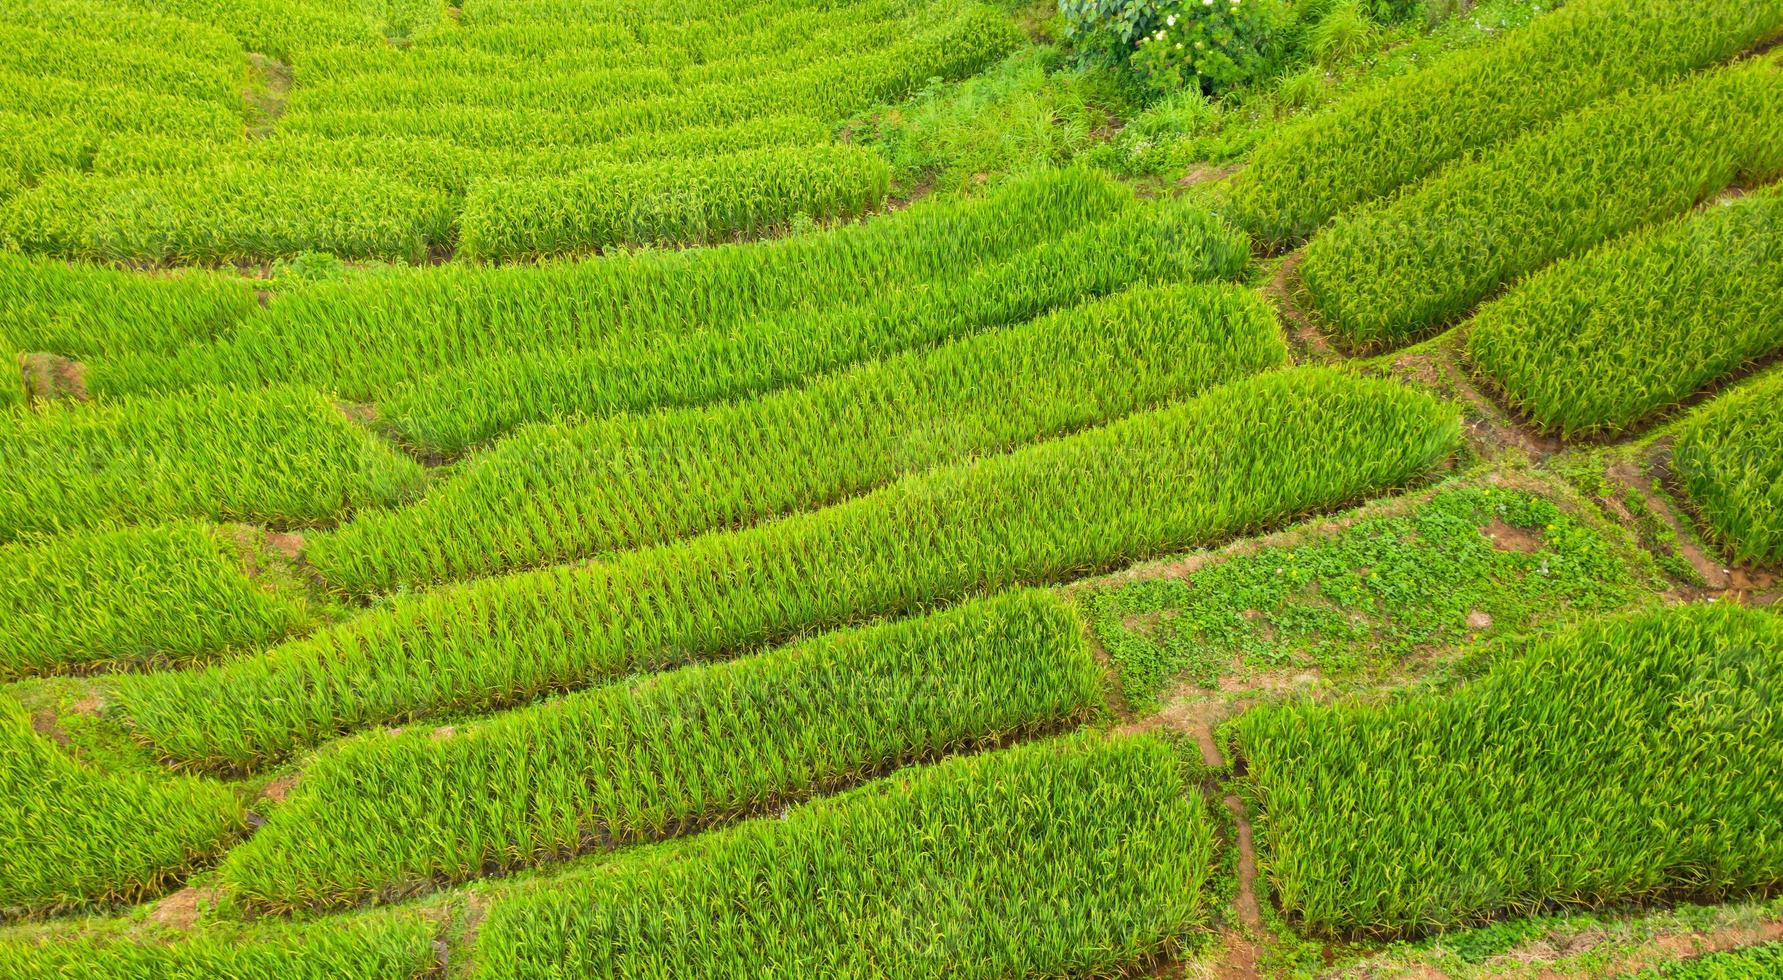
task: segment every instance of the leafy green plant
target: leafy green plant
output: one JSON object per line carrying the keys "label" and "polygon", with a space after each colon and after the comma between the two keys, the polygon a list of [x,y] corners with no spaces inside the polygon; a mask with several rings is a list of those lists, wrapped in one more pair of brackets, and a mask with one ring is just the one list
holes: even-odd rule
{"label": "leafy green plant", "polygon": [[1061,6],[1069,31],[1083,48],[1116,63],[1129,65],[1144,84],[1160,94],[1188,89],[1219,93],[1242,84],[1276,67],[1276,36],[1292,18],[1284,6],[1272,0],[1064,0]]}
{"label": "leafy green plant", "polygon": [[1783,412],[1783,373],[1774,372],[1720,397],[1691,414],[1681,426],[1672,453],[1672,465],[1709,530],[1735,559],[1768,562],[1783,560]]}

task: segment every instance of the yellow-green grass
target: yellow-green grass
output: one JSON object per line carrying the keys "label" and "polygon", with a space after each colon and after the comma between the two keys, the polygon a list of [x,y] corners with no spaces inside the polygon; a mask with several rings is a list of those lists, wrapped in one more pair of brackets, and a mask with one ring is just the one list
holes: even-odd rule
{"label": "yellow-green grass", "polygon": [[560,352],[596,348],[629,338],[659,337],[726,328],[779,314],[863,303],[883,291],[893,292],[1010,257],[1131,206],[1131,192],[1085,170],[1065,170],[1016,181],[976,199],[934,199],[868,222],[765,242],[500,267],[460,263],[392,270],[277,295],[263,315],[248,319],[229,342],[137,357],[110,358],[89,365],[88,386],[97,396],[176,390],[202,384],[304,381],[364,402],[449,367],[504,353]]}
{"label": "yellow-green grass", "polygon": [[459,251],[465,259],[500,260],[603,249],[618,245],[704,245],[785,225],[798,215],[817,220],[852,219],[880,207],[890,189],[889,165],[875,152],[839,144],[758,150],[690,160],[610,164],[563,176],[484,180],[473,184],[459,218]]}
{"label": "yellow-green grass", "polygon": [[207,779],[181,776],[156,777],[138,773],[104,773],[76,762],[33,726],[33,719],[14,698],[0,695],[0,917],[48,913],[97,904],[127,903],[154,894],[215,855],[246,829],[244,812],[233,790]]}
{"label": "yellow-green grass", "polygon": [[182,665],[269,642],[310,625],[311,614],[302,592],[275,581],[256,581],[248,572],[257,560],[255,534],[247,528],[225,529],[190,522],[117,528],[92,528],[47,538],[0,545],[0,680],[53,673]]}
{"label": "yellow-green grass", "polygon": [[1715,399],[1693,413],[1679,428],[1671,457],[1672,468],[1711,534],[1734,559],[1772,563],[1783,561],[1783,372],[1772,371],[1758,380]]}
{"label": "yellow-green grass", "polygon": [[1175,202],[1156,208],[1136,208],[1062,238],[1037,245],[1006,260],[906,290],[883,292],[865,303],[743,323],[731,329],[707,329],[676,336],[646,335],[624,338],[597,349],[543,359],[534,354],[508,354],[445,370],[380,400],[381,420],[409,445],[452,456],[524,423],[574,416],[586,417],[747,397],[873,357],[881,357],[1024,320],[1141,282],[1213,279],[1237,275],[1249,260],[1241,238],[1193,203]]}
{"label": "yellow-green grass", "polygon": [[138,940],[125,938],[91,938],[80,935],[0,939],[0,974],[19,980],[287,980],[400,980],[438,975],[434,924],[422,916],[381,912],[375,916],[334,918],[296,924],[280,922],[250,925],[219,925]]}
{"label": "yellow-green grass", "polygon": [[1449,54],[1425,67],[1355,94],[1331,109],[1283,126],[1260,146],[1232,185],[1229,207],[1233,219],[1268,247],[1279,248],[1307,238],[1332,218],[1413,182],[1471,151],[1515,136],[1597,100],[1720,62],[1759,42],[1783,32],[1783,4],[1772,0],[1704,0],[1688,3],[1656,3],[1645,0],[1574,0],[1494,43]]}
{"label": "yellow-green grass", "polygon": [[1216,541],[1416,481],[1454,450],[1461,434],[1455,409],[1397,383],[1322,369],[1270,372],[1213,389],[1195,399],[1022,450],[916,474],[848,502],[735,532],[717,533],[623,554],[608,562],[497,578],[393,600],[342,625],[249,657],[195,671],[122,677],[116,682],[117,717],[158,754],[183,766],[247,770],[346,730],[445,712],[490,709],[648,669],[725,655],[801,634],[1022,583],[1054,582],[1119,563]]}
{"label": "yellow-green grass", "polygon": [[1254,292],[1239,286],[1179,284],[1138,287],[1017,326],[905,353],[750,400],[522,429],[468,460],[417,503],[400,509],[363,512],[338,530],[308,538],[303,555],[333,586],[357,593],[383,591],[573,560],[829,504],[908,473],[1099,424],[1285,363],[1287,350],[1270,307]]}
{"label": "yellow-green grass", "polygon": [[1468,327],[1468,355],[1510,403],[1542,428],[1568,437],[1619,434],[1783,346],[1783,192],[1771,187],[1611,241],[1586,254],[1543,270],[1479,312]]}
{"label": "yellow-green grass", "polygon": [[1771,942],[1765,944],[1710,953],[1699,957],[1681,959],[1631,975],[1634,980],[1765,980],[1783,975],[1783,943]]}
{"label": "yellow-green grass", "polygon": [[421,889],[601,849],[665,838],[771,810],[911,763],[1071,727],[1100,707],[1100,673],[1071,610],[1049,592],[1032,591],[971,603],[923,618],[831,634],[732,662],[685,668],[628,685],[600,688],[495,718],[449,734],[418,728],[398,734],[372,733],[331,746],[305,765],[296,788],[251,840],[229,853],[220,879],[251,907],[279,912],[399,898]]}
{"label": "yellow-green grass", "polygon": [[1665,88],[1644,89],[1588,107],[1546,128],[1495,148],[1476,162],[1458,165],[1383,205],[1346,213],[1308,244],[1299,273],[1325,324],[1345,347],[1362,350],[1393,347],[1416,339],[1465,314],[1473,305],[1547,264],[1648,224],[1675,216],[1737,180],[1762,181],[1783,171],[1783,68],[1770,59],[1707,72]]}
{"label": "yellow-green grass", "polygon": [[423,474],[420,465],[392,450],[342,414],[325,396],[309,390],[282,387],[239,391],[210,389],[161,398],[126,399],[106,404],[49,405],[37,412],[0,416],[0,457],[8,461],[9,478],[0,489],[0,542],[29,534],[185,517],[283,525],[308,525],[338,521],[357,508],[396,502],[417,488]]}
{"label": "yellow-green grass", "polygon": [[473,975],[481,980],[566,976],[668,976],[693,979],[750,976],[901,977],[1112,976],[1174,950],[1182,937],[1208,922],[1216,839],[1208,802],[1184,780],[1178,755],[1159,740],[1092,734],[945,762],[733,829],[685,860],[537,884],[493,903],[476,936]]}
{"label": "yellow-green grass", "polygon": [[1239,717],[1235,727],[1259,815],[1260,865],[1287,916],[1315,935],[1393,936],[1446,928],[1489,917],[1687,894],[1704,899],[1773,886],[1783,879],[1783,816],[1774,775],[1783,765],[1783,715],[1776,710],[1777,678],[1783,670],[1783,619],[1770,611],[1719,604],[1683,607],[1600,621],[1505,652],[1486,675],[1451,692],[1426,692],[1383,703],[1301,704],[1256,710]]}
{"label": "yellow-green grass", "polygon": [[134,12],[148,12],[173,16],[211,26],[234,37],[245,50],[261,53],[289,64],[300,60],[311,51],[346,44],[369,46],[385,44],[378,3],[342,4],[319,0],[109,0]]}

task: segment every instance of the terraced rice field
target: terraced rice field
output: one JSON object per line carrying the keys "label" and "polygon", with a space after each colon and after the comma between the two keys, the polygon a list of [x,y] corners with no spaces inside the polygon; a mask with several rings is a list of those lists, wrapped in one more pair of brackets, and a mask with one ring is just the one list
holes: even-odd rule
{"label": "terraced rice field", "polygon": [[1783,158],[1783,1],[1174,0],[15,0],[0,19],[0,665],[0,978],[1096,977],[1783,977]]}

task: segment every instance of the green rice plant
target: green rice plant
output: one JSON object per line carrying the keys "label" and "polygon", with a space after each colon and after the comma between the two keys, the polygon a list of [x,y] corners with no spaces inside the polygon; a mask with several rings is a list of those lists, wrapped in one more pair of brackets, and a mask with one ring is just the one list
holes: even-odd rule
{"label": "green rice plant", "polygon": [[137,773],[98,773],[73,760],[33,727],[33,718],[11,696],[0,696],[0,891],[0,915],[12,916],[53,912],[98,903],[127,903],[154,894],[221,850],[245,829],[245,816],[234,792],[221,784],[195,777],[153,777]]}
{"label": "green rice plant", "polygon": [[1207,922],[1217,841],[1208,802],[1185,782],[1176,752],[1154,737],[1110,738],[1095,733],[946,762],[793,809],[781,820],[755,820],[720,835],[688,858],[539,882],[494,901],[477,934],[472,975],[482,980],[569,976],[989,978],[1011,976],[1112,976],[1176,949],[1183,936]]}
{"label": "green rice plant", "polygon": [[0,203],[33,185],[48,173],[82,168],[91,160],[105,136],[100,131],[72,120],[0,111]]}
{"label": "green rice plant", "polygon": [[381,913],[375,916],[339,917],[296,924],[208,925],[164,939],[144,940],[93,938],[76,935],[35,942],[25,939],[0,940],[0,974],[19,980],[117,980],[121,978],[265,980],[394,980],[434,975],[438,967],[433,924],[422,915]]}
{"label": "green rice plant", "polygon": [[370,733],[331,747],[305,766],[296,788],[252,839],[230,853],[220,877],[249,907],[281,911],[396,899],[426,886],[700,830],[747,815],[761,814],[904,765],[1070,726],[1100,706],[1100,673],[1071,610],[1049,592],[1031,591],[970,604],[931,616],[821,637],[724,664],[690,667],[622,686],[600,688],[451,732]]}
{"label": "green rice plant", "polygon": [[61,123],[107,133],[177,136],[190,141],[219,144],[242,138],[244,122],[241,107],[154,93],[87,79],[66,79],[0,68],[0,95],[7,112],[25,116],[55,119]]}
{"label": "green rice plant", "polygon": [[1521,915],[1552,907],[1584,907],[1684,893],[1708,898],[1783,882],[1783,824],[1774,777],[1783,765],[1783,714],[1776,709],[1777,678],[1783,670],[1783,617],[1763,610],[1720,604],[1690,606],[1598,621],[1502,657],[1485,676],[1448,693],[1425,692],[1382,703],[1298,704],[1255,710],[1240,716],[1235,728],[1260,813],[1260,863],[1286,914],[1315,935],[1400,935],[1450,927],[1495,915]]}
{"label": "green rice plant", "polygon": [[[395,511],[366,511],[338,529],[306,540],[304,557],[333,584],[355,591],[383,591],[572,560],[828,504],[908,473],[1074,431],[1285,363],[1288,356],[1273,314],[1257,294],[1241,287],[1182,285],[1136,287],[1023,325],[905,353],[751,400],[520,430],[466,463],[418,503]],[[686,493],[664,495],[664,486],[687,487]]]}
{"label": "green rice plant", "polygon": [[342,3],[331,0],[106,0],[131,11],[170,15],[217,28],[235,38],[245,50],[264,54],[287,63],[297,63],[311,50],[341,45],[384,45],[383,3]]}
{"label": "green rice plant", "polygon": [[586,351],[565,351],[545,360],[533,353],[505,355],[451,369],[391,392],[379,401],[383,419],[407,443],[452,456],[520,424],[578,415],[592,416],[745,397],[804,380],[809,375],[1010,324],[1145,281],[1203,280],[1237,275],[1249,261],[1242,239],[1194,203],[1183,201],[1152,208],[1136,208],[1062,238],[1037,245],[1006,260],[899,292],[882,292],[867,303],[763,319],[727,329],[705,329],[682,336],[641,335]]}
{"label": "green rice plant", "polygon": [[1255,151],[1246,169],[1231,181],[1230,216],[1268,248],[1278,249],[1311,236],[1321,225],[1354,206],[1383,197],[1475,149],[1508,139],[1595,101],[1720,62],[1783,31],[1783,5],[1771,0],[1706,0],[1690,3],[1653,3],[1642,0],[1574,0],[1492,44],[1447,54],[1428,66],[1356,93],[1329,110],[1286,125]]}
{"label": "green rice plant", "polygon": [[293,387],[247,391],[207,390],[164,399],[127,399],[107,404],[50,405],[40,412],[0,417],[0,453],[12,475],[0,489],[0,542],[28,534],[184,517],[293,525],[337,521],[356,508],[394,502],[418,486],[421,466],[389,449],[345,416],[323,395]]}
{"label": "green rice plant", "polygon": [[1459,444],[1459,421],[1453,408],[1393,382],[1312,368],[1272,372],[1221,386],[1194,399],[1069,437],[908,477],[844,503],[734,532],[711,534],[617,555],[609,562],[509,576],[394,599],[346,623],[250,657],[195,671],[121,677],[115,689],[119,719],[160,756],[186,766],[246,770],[342,731],[453,710],[479,710],[524,702],[551,691],[583,687],[636,671],[716,657],[818,630],[1019,584],[1058,581],[1111,565],[1212,542],[1397,486],[1422,476]]}
{"label": "green rice plant", "polygon": [[472,186],[459,219],[461,256],[475,260],[499,260],[627,245],[694,245],[763,233],[800,215],[823,219],[856,217],[881,206],[890,187],[889,166],[875,152],[847,146],[811,146],[751,151],[693,160],[609,165],[562,177],[483,181]]}
{"label": "green rice plant", "polygon": [[1516,408],[1542,428],[1565,436],[1621,434],[1707,385],[1783,347],[1783,320],[1775,314],[1783,296],[1783,192],[1773,187],[1611,241],[1586,254],[1545,269],[1481,310],[1468,328],[1468,352],[1475,364]]}
{"label": "green rice plant", "polygon": [[[210,67],[196,71],[221,70],[227,73],[239,70],[242,53],[241,44],[226,32],[188,18],[150,10],[131,10],[109,0],[34,0],[29,4],[12,4],[0,13],[0,23],[53,33],[65,40],[87,40],[116,47],[159,48],[172,64],[189,59]],[[55,56],[55,52],[29,53],[15,53],[24,57]]]}
{"label": "green rice plant", "polygon": [[234,107],[240,99],[238,84],[246,65],[238,48],[228,60],[215,59],[183,47],[169,48],[138,43],[122,43],[82,36],[82,32],[59,26],[53,28],[13,23],[0,13],[0,70],[20,75],[57,78],[78,81],[101,77],[108,83],[135,90]]}
{"label": "green rice plant", "polygon": [[856,303],[1016,253],[1133,205],[1131,192],[1085,170],[1064,170],[1010,183],[977,199],[934,199],[868,222],[765,242],[493,268],[464,263],[397,269],[279,296],[228,343],[165,355],[112,359],[89,365],[88,386],[99,395],[178,390],[199,384],[306,381],[360,401],[375,400],[403,382],[418,380],[450,366],[504,353],[579,350],[635,338],[721,329],[782,312]]}
{"label": "green rice plant", "polygon": [[123,667],[159,666],[210,658],[225,650],[263,644],[310,625],[311,619],[301,592],[258,579],[258,543],[250,531],[184,523],[77,531],[51,538],[0,545],[0,681],[38,674]]}
{"label": "green rice plant", "polygon": [[163,176],[64,174],[51,177],[0,205],[0,244],[19,250],[73,259],[203,263],[262,260],[321,250],[352,257],[420,260],[448,239],[453,221],[450,197],[441,192],[418,188],[384,175],[359,171],[295,170],[245,164],[218,164],[200,173]]}
{"label": "green rice plant", "polygon": [[1673,446],[1671,465],[1706,527],[1736,561],[1783,562],[1783,373],[1773,371],[1748,385],[1720,397],[1692,413],[1682,425]]}
{"label": "green rice plant", "polygon": [[189,343],[220,338],[257,310],[254,288],[248,279],[193,270],[162,276],[146,276],[110,267],[72,264],[0,250],[0,318],[5,321],[7,337],[17,350],[50,352],[73,357],[116,355],[130,350],[171,352]]}
{"label": "green rice plant", "polygon": [[1783,67],[1769,59],[1702,74],[1665,89],[1645,89],[1586,108],[1550,127],[1504,144],[1474,163],[1453,168],[1384,205],[1343,215],[1307,246],[1300,276],[1328,326],[1345,345],[1362,350],[1393,346],[1414,339],[1467,312],[1470,307],[1529,272],[1652,222],[1672,217],[1737,180],[1764,180],[1783,171]]}
{"label": "green rice plant", "polygon": [[603,108],[613,102],[657,95],[672,90],[676,80],[671,73],[660,68],[634,68],[622,64],[548,73],[518,67],[499,76],[476,73],[440,76],[418,74],[410,70],[359,74],[310,86],[294,86],[286,111],[301,113],[305,111],[374,110],[393,107],[482,106],[550,110]]}

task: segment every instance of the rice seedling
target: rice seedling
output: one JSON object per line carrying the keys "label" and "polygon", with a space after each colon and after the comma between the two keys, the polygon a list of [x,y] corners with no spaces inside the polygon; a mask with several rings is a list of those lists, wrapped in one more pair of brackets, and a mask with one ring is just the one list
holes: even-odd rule
{"label": "rice seedling", "polygon": [[54,27],[21,24],[0,13],[0,70],[21,75],[74,80],[104,77],[109,83],[144,92],[227,105],[240,97],[234,84],[242,69],[239,48],[229,59],[221,60],[183,49],[170,50],[138,43],[120,43],[83,36],[84,32],[59,24]]}
{"label": "rice seedling", "polygon": [[0,542],[29,534],[184,517],[291,525],[337,521],[356,508],[395,502],[417,487],[422,475],[419,465],[384,446],[318,393],[292,387],[247,391],[208,390],[164,399],[127,399],[114,403],[47,407],[41,412],[0,417],[0,452],[14,476],[0,490]]}
{"label": "rice seedling", "polygon": [[246,164],[217,164],[199,174],[104,176],[71,173],[52,176],[0,205],[0,243],[15,249],[73,259],[203,263],[262,260],[320,250],[351,257],[419,260],[446,240],[454,219],[447,194],[411,186],[383,175],[361,171],[289,170]]}
{"label": "rice seedling", "polygon": [[0,545],[0,680],[71,671],[188,663],[232,649],[265,643],[307,626],[311,619],[301,592],[250,576],[249,564],[257,562],[255,534],[246,528],[222,529],[193,523],[75,531],[51,538]]}
{"label": "rice seedling", "polygon": [[728,831],[685,860],[537,883],[493,903],[477,934],[472,975],[482,980],[556,976],[677,976],[960,977],[1114,975],[1175,948],[1182,937],[1206,921],[1216,841],[1208,804],[1185,783],[1174,751],[1151,737],[1109,739],[1092,734],[941,763]]}
{"label": "rice seedling", "polygon": [[459,252],[469,260],[497,260],[632,245],[686,245],[710,243],[758,233],[802,215],[818,219],[854,218],[880,206],[889,190],[889,166],[872,151],[846,146],[814,146],[752,151],[685,161],[608,165],[557,178],[491,179],[473,185],[459,219]]}
{"label": "rice seedling", "polygon": [[1100,706],[1100,674],[1069,608],[1048,592],[1033,591],[973,603],[922,618],[829,635],[733,662],[685,668],[630,684],[587,691],[450,732],[370,733],[330,748],[304,766],[298,786],[251,840],[229,853],[221,878],[249,906],[272,911],[341,906],[405,896],[427,886],[699,830],[839,788],[902,765],[1071,726]]}
{"label": "rice seedling", "polygon": [[646,251],[591,260],[491,268],[462,263],[394,270],[278,296],[263,315],[250,319],[230,342],[167,354],[113,358],[88,365],[88,387],[98,395],[177,390],[201,384],[301,381],[328,388],[345,397],[366,402],[450,366],[504,353],[581,350],[625,340],[727,328],[780,313],[848,305],[1002,259],[1132,206],[1132,193],[1084,170],[1068,170],[1017,181],[977,199],[931,201],[867,222],[779,240],[682,251]]}
{"label": "rice seedling", "polygon": [[33,729],[33,720],[15,699],[0,695],[0,899],[0,915],[13,916],[53,912],[94,904],[128,903],[158,891],[222,849],[245,828],[245,817],[233,790],[199,777],[152,777],[137,773],[100,773],[78,763]]}
{"label": "rice seedling", "polygon": [[1783,718],[1773,702],[1783,659],[1783,618],[1764,610],[1716,603],[1601,620],[1501,655],[1486,675],[1449,693],[1427,692],[1377,704],[1293,704],[1247,712],[1234,723],[1252,791],[1261,808],[1259,862],[1288,916],[1316,935],[1395,936],[1451,927],[1494,915],[1583,907],[1684,893],[1705,898],[1772,886],[1783,879],[1783,828],[1773,775],[1783,766]]}
{"label": "rice seedling", "polygon": [[1686,398],[1703,387],[1783,347],[1783,321],[1775,315],[1783,293],[1783,194],[1774,186],[1611,241],[1590,252],[1541,271],[1480,311],[1468,328],[1468,351],[1476,367],[1504,392],[1509,402],[1541,427],[1567,437],[1619,434]]}
{"label": "rice seedling", "polygon": [[133,350],[171,352],[191,342],[221,338],[258,309],[252,284],[242,278],[190,270],[175,275],[150,277],[102,266],[69,264],[0,250],[0,318],[4,318],[10,348],[5,352],[42,351],[77,357],[114,355]]}
{"label": "rice seedling", "polygon": [[908,477],[844,503],[734,532],[712,534],[618,555],[611,562],[504,577],[393,600],[346,623],[254,656],[195,671],[118,678],[119,718],[159,755],[184,766],[246,770],[342,731],[452,710],[483,710],[644,670],[715,657],[826,628],[1019,584],[1056,581],[1109,565],[1211,542],[1418,479],[1459,444],[1455,410],[1398,384],[1319,369],[1274,371],[1222,386],[1191,400],[1069,437]]}
{"label": "rice seedling", "polygon": [[239,107],[138,90],[86,79],[65,79],[0,68],[0,93],[4,93],[6,111],[21,116],[47,118],[97,132],[177,136],[188,141],[219,144],[241,137],[243,122]]}
{"label": "rice seedling", "polygon": [[318,0],[106,0],[133,13],[146,12],[169,15],[213,27],[234,37],[245,50],[261,53],[288,63],[300,62],[312,50],[342,45],[374,46],[386,44],[379,2],[346,4]]}
{"label": "rice seedling", "polygon": [[679,336],[639,335],[586,351],[565,351],[544,362],[535,354],[509,354],[452,368],[390,393],[380,401],[381,418],[408,444],[452,456],[521,424],[573,416],[595,416],[751,396],[826,371],[1018,322],[1144,281],[1200,280],[1236,276],[1249,261],[1242,239],[1193,203],[1174,202],[1158,208],[1137,208],[993,264],[898,292],[882,292],[869,302],[744,323],[729,329],[705,329]]}
{"label": "rice seedling", "polygon": [[1411,341],[1451,320],[1521,276],[1654,221],[1670,218],[1737,180],[1762,181],[1783,171],[1783,67],[1769,59],[1710,72],[1662,89],[1647,89],[1591,106],[1545,129],[1502,145],[1474,163],[1457,166],[1384,205],[1345,214],[1309,244],[1299,271],[1328,328],[1347,346],[1365,351]]}
{"label": "rice seedling", "polygon": [[39,942],[22,939],[0,940],[0,973],[18,980],[117,980],[121,978],[193,978],[226,977],[232,980],[394,980],[435,975],[438,967],[433,924],[419,915],[380,913],[374,916],[340,917],[296,924],[212,925],[153,940],[94,938],[77,935]]}
{"label": "rice seedling", "polygon": [[[332,583],[356,591],[382,591],[571,560],[828,504],[908,473],[1082,429],[1287,362],[1287,352],[1271,310],[1255,293],[1238,286],[1141,286],[1021,325],[903,354],[751,400],[583,422],[548,424],[519,430],[465,463],[419,502],[395,511],[366,511],[334,531],[307,539],[304,557]],[[684,487],[685,492],[664,496],[663,486]]]}
{"label": "rice seedling", "polygon": [[1715,64],[1783,31],[1783,4],[1742,0],[1717,0],[1680,4],[1624,0],[1574,0],[1492,44],[1449,54],[1424,68],[1360,92],[1328,110],[1283,127],[1262,145],[1232,182],[1229,208],[1232,219],[1273,250],[1310,237],[1320,226],[1350,208],[1383,197],[1473,150],[1506,140],[1595,101]]}
{"label": "rice seedling", "polygon": [[105,136],[97,129],[74,120],[0,111],[0,203],[33,185],[49,173],[83,167],[92,157]]}
{"label": "rice seedling", "polygon": [[1718,398],[1692,413],[1682,424],[1673,445],[1671,465],[1708,530],[1734,560],[1772,563],[1783,560],[1783,373],[1773,371],[1751,383]]}

